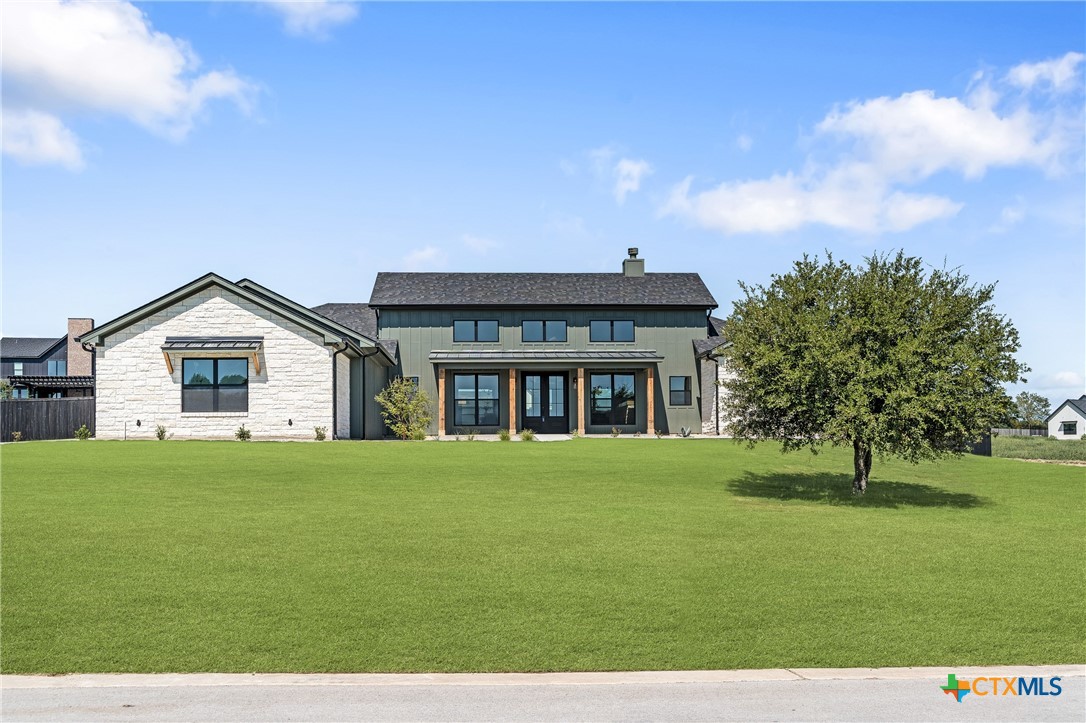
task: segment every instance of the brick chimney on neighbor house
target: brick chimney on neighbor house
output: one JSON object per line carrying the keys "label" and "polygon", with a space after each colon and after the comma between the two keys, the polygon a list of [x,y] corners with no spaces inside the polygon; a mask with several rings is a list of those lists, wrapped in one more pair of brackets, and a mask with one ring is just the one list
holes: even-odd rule
{"label": "brick chimney on neighbor house", "polygon": [[645,270],[644,259],[637,258],[638,254],[638,248],[632,247],[628,249],[629,258],[623,260],[623,274],[627,277],[640,277],[645,275]]}
{"label": "brick chimney on neighbor house", "polygon": [[89,331],[94,327],[94,319],[84,318],[69,318],[67,324],[67,376],[93,376],[93,354],[84,350],[79,342],[75,342],[76,338]]}

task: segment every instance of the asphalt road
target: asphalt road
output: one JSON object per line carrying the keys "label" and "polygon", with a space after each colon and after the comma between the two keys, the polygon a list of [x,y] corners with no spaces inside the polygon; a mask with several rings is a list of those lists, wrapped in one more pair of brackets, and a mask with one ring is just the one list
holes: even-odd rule
{"label": "asphalt road", "polygon": [[1076,674],[1062,676],[1063,693],[1057,697],[967,695],[960,704],[938,687],[946,683],[945,675],[886,678],[739,680],[708,682],[582,682],[576,683],[462,682],[408,683],[336,682],[323,685],[318,677],[292,676],[303,683],[281,684],[271,681],[203,685],[192,679],[176,685],[157,681],[145,684],[54,683],[41,687],[19,687],[18,677],[6,676],[2,683],[2,719],[6,721],[344,721],[643,721],[787,720],[882,721],[1086,721],[1086,669],[1079,665]]}

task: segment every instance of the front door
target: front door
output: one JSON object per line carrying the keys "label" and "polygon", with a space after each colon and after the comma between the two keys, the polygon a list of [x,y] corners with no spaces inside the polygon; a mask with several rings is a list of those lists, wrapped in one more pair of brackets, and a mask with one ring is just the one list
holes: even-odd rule
{"label": "front door", "polygon": [[523,379],[522,428],[531,429],[539,433],[567,433],[569,429],[567,395],[567,378],[565,374],[539,374],[525,373]]}

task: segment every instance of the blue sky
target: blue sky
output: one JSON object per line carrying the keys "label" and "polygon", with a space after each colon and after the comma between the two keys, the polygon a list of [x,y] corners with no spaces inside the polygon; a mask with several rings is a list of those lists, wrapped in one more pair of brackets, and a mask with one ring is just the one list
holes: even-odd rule
{"label": "blue sky", "polygon": [[937,265],[959,266],[978,283],[998,282],[997,305],[1020,330],[1031,389],[1055,400],[1083,394],[1086,352],[1086,279],[1083,124],[1086,5],[1064,4],[606,4],[62,3],[46,1],[6,6],[3,30],[3,334],[60,335],[67,316],[114,317],[208,271],[254,279],[305,304],[366,300],[377,270],[617,271],[628,246],[639,246],[650,271],[699,271],[727,314],[739,280],[762,283],[807,251],[858,261],[868,253],[902,248]]}

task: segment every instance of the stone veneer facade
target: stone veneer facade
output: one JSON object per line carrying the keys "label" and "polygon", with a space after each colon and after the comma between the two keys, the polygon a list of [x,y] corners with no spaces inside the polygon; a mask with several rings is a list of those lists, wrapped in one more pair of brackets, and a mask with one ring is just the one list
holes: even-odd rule
{"label": "stone veneer facade", "polygon": [[[154,439],[156,425],[162,424],[173,438],[233,438],[235,430],[243,424],[252,432],[252,440],[293,438],[313,440],[315,427],[322,426],[342,437],[349,437],[349,360],[342,355],[336,357],[338,413],[333,425],[333,348],[324,344],[322,337],[228,291],[213,286],[107,337],[103,346],[96,349],[96,435],[99,439],[136,438]],[[258,351],[261,367],[259,375],[249,362],[248,413],[181,413],[182,357],[245,357],[246,353],[172,353],[173,373],[168,372],[161,348],[167,336],[264,336],[263,347]]]}
{"label": "stone veneer facade", "polygon": [[730,436],[726,429],[727,421],[724,403],[724,390],[720,385],[730,376],[722,359],[718,357],[701,359],[700,365],[701,369],[703,397],[702,404],[702,433],[711,435]]}

